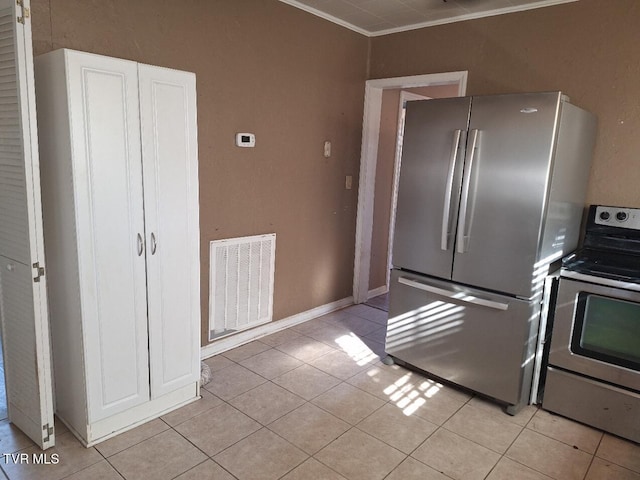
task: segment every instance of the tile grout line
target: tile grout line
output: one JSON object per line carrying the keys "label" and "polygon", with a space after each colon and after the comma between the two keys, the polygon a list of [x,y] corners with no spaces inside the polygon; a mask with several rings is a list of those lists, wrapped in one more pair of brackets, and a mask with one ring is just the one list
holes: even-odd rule
{"label": "tile grout line", "polygon": [[[596,455],[604,439],[604,433],[602,433],[602,434],[598,443],[598,444],[594,450],[594,452],[587,468],[584,475],[583,479],[586,480],[587,476],[588,476],[594,461],[596,457]],[[611,462],[614,463],[615,465],[615,462]]]}
{"label": "tile grout line", "polygon": [[124,475],[109,461],[107,457],[100,452],[97,448],[93,447],[95,450],[111,467],[121,478],[125,479]]}
{"label": "tile grout line", "polygon": [[183,475],[193,470],[199,466],[205,463],[211,459],[207,456],[207,458],[201,462],[191,467],[185,471],[171,478],[174,480]]}
{"label": "tile grout line", "polygon": [[[319,453],[331,444],[335,442],[341,438],[348,433],[351,429],[355,428],[355,426],[350,426],[350,428],[341,434],[333,440],[316,452],[312,457],[315,460],[324,466],[335,472],[339,475],[343,476],[344,477],[341,473],[337,471],[330,466],[325,463],[320,459],[315,457],[315,455]],[[351,479],[346,479],[349,480]]]}
{"label": "tile grout line", "polygon": [[[590,455],[589,453],[567,444],[566,443],[543,434],[534,430],[527,428],[533,417],[522,430],[516,438],[512,444],[516,441],[525,430],[541,435],[548,439],[556,441],[568,447],[575,448],[583,453]],[[558,479],[541,471],[537,468],[527,465],[516,459],[510,457],[506,455],[508,451],[508,449],[503,456],[507,458],[507,459],[525,467],[547,477],[551,478],[554,480],[565,480],[563,479]],[[591,455],[592,459],[585,473],[585,477],[588,473],[594,455]]]}
{"label": "tile grout line", "polygon": [[518,434],[510,444],[509,446],[501,456],[489,473],[488,475],[494,470],[497,465],[503,458],[507,458],[507,459],[532,470],[545,476],[552,478],[552,477],[534,468],[524,464],[512,458],[507,456],[507,453],[515,443],[525,430],[527,430],[527,426],[532,422],[537,412],[536,411],[529,419],[521,428],[520,432]]}
{"label": "tile grout line", "polygon": [[[509,450],[515,443],[520,436],[525,430],[527,426],[533,419],[533,418],[537,412],[535,412],[524,425],[520,426],[521,427],[520,431],[509,445],[501,455],[499,460],[495,464],[487,475],[487,478],[491,474],[498,464],[502,459],[506,458],[511,461],[515,461],[506,455]],[[532,468],[526,465],[522,465],[528,468]],[[537,472],[543,474],[542,472]],[[518,461],[517,463],[521,464]],[[533,469],[531,470],[538,471]]]}
{"label": "tile grout line", "polygon": [[[290,469],[285,473],[277,478],[280,479],[287,475],[307,461],[311,458],[313,458],[313,455],[308,453],[301,448],[291,442],[287,439],[283,437],[277,432],[271,429],[267,425],[262,427],[266,429],[296,449],[302,452],[306,457],[305,459]],[[277,419],[270,423],[271,424],[277,421]],[[278,417],[281,418],[283,417]]]}
{"label": "tile grout line", "polygon": [[173,428],[165,422],[159,416],[158,419],[167,425],[169,429],[166,429],[140,441],[131,445],[126,448],[115,453],[107,457],[99,450],[95,446],[93,447],[104,459],[122,478],[126,480],[126,478],[123,473],[119,471],[117,467],[108,458],[114,457],[119,454],[142,443],[147,440],[148,440],[168,431],[168,430]]}
{"label": "tile grout line", "polygon": [[[524,429],[544,437],[550,440],[555,441],[573,449],[591,456],[596,458],[597,449],[592,453],[582,449],[575,445],[570,444],[562,440],[557,439],[537,430],[528,427],[529,421]],[[598,446],[599,446],[606,432],[600,430],[596,430],[602,434],[601,440],[598,442]],[[611,461],[611,463],[615,464],[619,466],[616,462]]]}
{"label": "tile grout line", "polygon": [[[259,429],[248,434],[213,455],[209,455],[192,442],[189,438],[185,437],[181,432],[170,426],[171,429],[173,430],[181,437],[203,454],[206,458],[205,460],[187,470],[188,471],[209,460],[213,461],[217,465],[232,476],[233,478],[237,478],[230,472],[220,464],[213,459],[213,456],[217,455],[221,453],[260,430]],[[248,416],[229,403],[221,399],[222,402],[232,408],[233,408],[244,415],[248,417]],[[202,412],[205,413],[209,412],[212,409]],[[178,475],[179,476],[187,472],[185,471]],[[196,415],[197,416],[203,413]]]}
{"label": "tile grout line", "polygon": [[[198,466],[210,460],[232,476],[233,478],[237,478],[221,465],[217,462],[210,456],[196,445],[189,439],[180,432],[176,430],[172,427],[169,427],[173,430],[181,437],[185,440],[204,455],[206,459],[174,477],[176,478],[185,473],[194,469]],[[232,445],[234,445],[255,432],[253,432],[248,435],[237,442]],[[222,451],[220,452],[215,454],[222,453]]]}
{"label": "tile grout line", "polygon": [[[362,430],[355,425],[353,426],[342,435],[348,434],[347,433],[355,428],[359,432],[372,438],[384,444],[388,447],[393,449],[405,456],[398,464],[394,466],[390,472],[383,478],[385,478],[393,472],[396,468],[410,457],[410,455],[403,452],[384,441]],[[334,442],[330,442],[327,446],[331,444]],[[336,441],[337,439],[333,440]]]}
{"label": "tile grout line", "polygon": [[[125,478],[108,460],[95,446],[89,447],[88,448],[80,445],[87,450],[92,449],[99,455],[102,459],[88,465],[86,465],[78,470],[70,473],[61,478],[60,480],[63,480],[75,475],[92,467],[105,460],[123,480]],[[78,441],[77,439],[69,429],[61,435],[69,433],[74,439],[74,441]],[[9,478],[8,474],[6,478]]]}

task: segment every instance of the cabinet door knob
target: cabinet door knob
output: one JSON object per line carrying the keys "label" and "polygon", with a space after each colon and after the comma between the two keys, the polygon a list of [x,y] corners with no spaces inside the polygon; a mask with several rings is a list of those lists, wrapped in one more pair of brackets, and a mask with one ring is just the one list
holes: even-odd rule
{"label": "cabinet door knob", "polygon": [[151,253],[153,256],[156,252],[157,246],[157,241],[154,233],[152,231],[151,236]]}
{"label": "cabinet door knob", "polygon": [[138,246],[138,256],[141,256],[143,252],[144,248],[144,245],[143,238],[140,233],[137,234]]}

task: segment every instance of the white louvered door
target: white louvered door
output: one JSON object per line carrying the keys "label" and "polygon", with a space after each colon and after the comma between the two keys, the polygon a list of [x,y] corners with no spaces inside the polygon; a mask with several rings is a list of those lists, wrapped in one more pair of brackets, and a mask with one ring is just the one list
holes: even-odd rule
{"label": "white louvered door", "polygon": [[[2,322],[7,397],[9,419],[43,449],[54,446],[51,366],[46,287],[46,276],[39,276],[37,266],[45,268],[35,107],[35,98],[30,20],[16,4],[16,0],[0,0],[0,315]],[[30,8],[30,0],[23,0],[24,9]]]}

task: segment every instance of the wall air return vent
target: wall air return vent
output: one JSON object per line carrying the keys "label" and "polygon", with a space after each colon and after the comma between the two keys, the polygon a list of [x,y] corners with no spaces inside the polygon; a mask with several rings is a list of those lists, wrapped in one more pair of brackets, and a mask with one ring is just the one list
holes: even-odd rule
{"label": "wall air return vent", "polygon": [[212,340],[272,321],[276,234],[266,234],[247,237],[219,240],[210,242],[209,336]]}

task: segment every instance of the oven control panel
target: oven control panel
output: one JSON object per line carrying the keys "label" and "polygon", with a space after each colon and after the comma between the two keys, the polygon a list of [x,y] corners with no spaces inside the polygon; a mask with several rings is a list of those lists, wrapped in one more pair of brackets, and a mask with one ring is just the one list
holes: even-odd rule
{"label": "oven control panel", "polygon": [[640,209],[602,206],[597,206],[595,214],[595,223],[599,225],[604,225],[616,227],[620,227],[637,230],[640,230]]}

